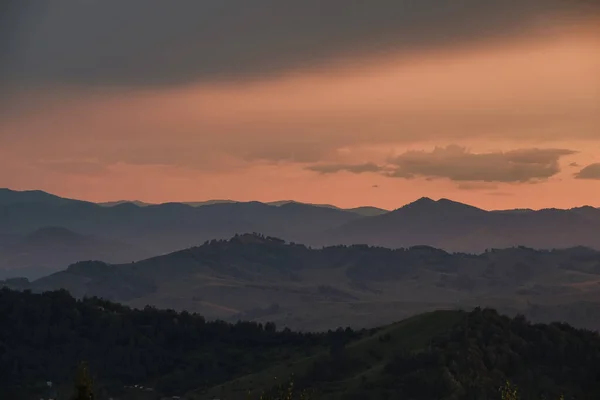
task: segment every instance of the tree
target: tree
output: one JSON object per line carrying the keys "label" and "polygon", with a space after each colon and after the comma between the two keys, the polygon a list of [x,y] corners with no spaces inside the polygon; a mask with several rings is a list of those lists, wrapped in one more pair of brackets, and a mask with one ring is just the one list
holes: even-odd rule
{"label": "tree", "polygon": [[93,386],[93,382],[91,378],[89,373],[89,369],[87,363],[83,362],[79,365],[77,372],[75,383],[75,392],[72,400],[94,400]]}

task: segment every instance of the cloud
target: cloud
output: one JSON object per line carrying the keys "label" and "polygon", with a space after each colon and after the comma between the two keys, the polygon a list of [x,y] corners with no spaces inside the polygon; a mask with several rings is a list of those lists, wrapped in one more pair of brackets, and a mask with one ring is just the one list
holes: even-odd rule
{"label": "cloud", "polygon": [[373,172],[381,172],[383,168],[374,163],[363,163],[361,164],[320,164],[312,165],[305,168],[311,171],[317,172],[323,174],[331,174],[341,172],[348,172],[356,174],[366,173]]}
{"label": "cloud", "polygon": [[[398,156],[390,158],[387,164],[382,166],[373,163],[355,164],[320,164],[307,167],[307,169],[321,173],[335,173],[343,171],[355,173],[376,172],[388,177],[409,179],[424,178],[429,180],[438,179],[447,179],[460,183],[463,189],[469,190],[480,189],[488,183],[523,183],[544,181],[560,172],[559,161],[561,157],[577,153],[575,151],[564,149],[521,149],[503,152],[474,153],[463,147],[455,145],[444,147],[437,147],[430,152],[424,151],[408,151]],[[491,189],[488,184],[485,189]]]}
{"label": "cloud", "polygon": [[575,174],[575,178],[577,179],[600,180],[600,163],[596,163],[587,166],[577,173]]}
{"label": "cloud", "polygon": [[454,145],[445,147],[436,147],[432,152],[418,151],[409,151],[390,160],[395,170],[386,174],[387,176],[411,179],[416,177],[435,178],[445,178],[459,182],[488,182],[521,183],[544,180],[560,173],[559,160],[562,156],[574,154],[574,151],[565,149],[522,149],[505,152],[473,153],[463,147]]}
{"label": "cloud", "polygon": [[[52,84],[143,86],[179,84],[194,81],[235,80],[256,78],[264,75],[305,68],[340,59],[368,53],[411,52],[416,50],[459,45],[526,34],[536,27],[540,19],[563,18],[571,11],[579,11],[578,2],[559,0],[521,0],[518,5],[496,0],[457,0],[450,2],[442,0],[374,0],[367,2],[360,0],[308,0],[289,2],[278,0],[232,0],[228,1],[194,0],[167,1],[163,0],[113,0],[91,1],[67,0],[56,2],[32,0],[4,0],[4,10],[0,18],[0,79],[25,85]],[[591,6],[587,12],[596,12],[597,8]]]}

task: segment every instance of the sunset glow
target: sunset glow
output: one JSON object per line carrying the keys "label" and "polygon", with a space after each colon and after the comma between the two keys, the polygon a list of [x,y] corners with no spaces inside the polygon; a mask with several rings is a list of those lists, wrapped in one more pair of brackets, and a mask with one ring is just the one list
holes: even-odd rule
{"label": "sunset glow", "polygon": [[[392,209],[422,196],[444,197],[490,209],[515,208],[571,207],[586,204],[600,206],[600,175],[579,172],[600,160],[600,18],[591,17],[552,24],[522,35],[424,49],[348,54],[322,63],[265,74],[251,79],[214,79],[155,86],[99,85],[59,82],[46,82],[14,88],[0,103],[0,186],[21,190],[37,188],[64,196],[97,201],[136,199],[151,202],[186,201],[220,198],[267,201],[287,199],[316,203],[330,203],[345,207],[372,205]],[[508,160],[509,166],[496,166],[506,152],[524,151],[525,156],[536,150],[559,150],[543,160]],[[480,167],[493,174],[458,180],[450,172],[445,156],[466,168]],[[406,158],[397,158],[418,152],[420,169],[407,173]],[[517,180],[514,171],[533,162],[541,168],[522,170]],[[169,55],[157,58],[155,63],[169,63]],[[462,148],[458,155],[440,149]],[[447,173],[432,171],[441,166]]]}

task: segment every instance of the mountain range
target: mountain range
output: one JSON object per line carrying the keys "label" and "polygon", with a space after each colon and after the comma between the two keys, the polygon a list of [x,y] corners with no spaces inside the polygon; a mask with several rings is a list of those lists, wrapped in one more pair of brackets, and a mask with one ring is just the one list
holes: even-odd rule
{"label": "mountain range", "polygon": [[365,244],[394,248],[427,245],[448,251],[481,252],[488,248],[503,248],[520,245],[540,249],[566,248],[582,245],[600,250],[600,209],[588,206],[566,210],[554,209],[489,211],[446,199],[435,200],[424,198],[391,211],[370,207],[342,209],[329,205],[305,204],[287,200],[273,203],[237,202],[226,200],[189,203],[169,203],[153,205],[137,202],[118,202],[111,204],[99,204],[63,198],[39,191],[20,192],[0,188],[0,243],[13,237],[27,235],[39,229],[50,227],[62,227],[82,235],[98,237],[137,247],[152,255],[162,254],[197,245],[207,240],[228,238],[236,234],[255,232],[313,246],[344,244]]}
{"label": "mountain range", "polygon": [[424,311],[490,306],[509,314],[522,313],[537,321],[563,320],[579,327],[600,329],[597,316],[600,312],[600,252],[582,247],[560,250],[542,251],[521,247],[487,251],[481,254],[452,253],[426,246],[418,246],[406,249],[391,249],[361,245],[328,247],[316,249],[261,235],[245,234],[226,240],[212,240],[203,245],[128,264],[112,264],[96,261],[76,263],[61,271],[30,282],[26,280],[7,280],[4,285],[16,289],[30,289],[36,292],[65,289],[77,297],[97,296],[141,308],[148,305],[196,312],[210,319],[268,321],[296,329],[324,330],[337,326],[369,327],[397,320]]}

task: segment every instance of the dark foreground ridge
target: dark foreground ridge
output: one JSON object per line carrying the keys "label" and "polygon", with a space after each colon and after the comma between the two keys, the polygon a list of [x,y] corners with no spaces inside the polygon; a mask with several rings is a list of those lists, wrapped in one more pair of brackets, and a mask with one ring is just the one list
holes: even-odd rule
{"label": "dark foreground ridge", "polygon": [[600,338],[597,333],[575,329],[565,324],[532,324],[521,317],[510,319],[490,309],[469,311],[441,311],[424,314],[382,328],[358,331],[340,329],[326,333],[299,333],[277,330],[274,324],[208,322],[200,315],[150,308],[138,310],[95,298],[77,300],[64,291],[35,294],[2,289],[0,295],[0,350],[0,399],[40,398],[51,380],[61,399],[67,399],[72,390],[72,379],[81,360],[87,360],[93,374],[98,398],[157,399],[164,395],[195,399],[237,399],[258,398],[263,391],[269,391],[277,381],[286,381],[293,376],[295,387],[310,389],[311,398],[328,399],[500,399],[499,389],[509,380],[519,386],[522,399],[560,398],[597,399],[600,393]]}

